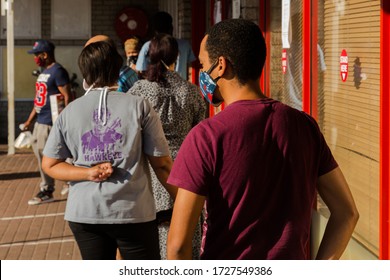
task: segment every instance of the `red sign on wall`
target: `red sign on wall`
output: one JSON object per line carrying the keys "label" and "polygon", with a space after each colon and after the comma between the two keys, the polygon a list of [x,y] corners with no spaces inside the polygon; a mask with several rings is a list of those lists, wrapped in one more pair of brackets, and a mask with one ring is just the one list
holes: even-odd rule
{"label": "red sign on wall", "polygon": [[287,69],[287,53],[285,49],[283,49],[282,54],[282,68],[283,74],[285,74]]}
{"label": "red sign on wall", "polygon": [[340,71],[341,79],[344,83],[347,79],[348,73],[348,58],[347,53],[345,49],[343,49],[340,56]]}

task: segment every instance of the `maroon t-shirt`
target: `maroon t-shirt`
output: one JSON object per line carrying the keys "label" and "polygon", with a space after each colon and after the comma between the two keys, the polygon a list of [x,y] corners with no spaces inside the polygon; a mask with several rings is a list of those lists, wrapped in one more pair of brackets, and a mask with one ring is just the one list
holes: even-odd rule
{"label": "maroon t-shirt", "polygon": [[207,220],[205,225],[202,259],[306,259],[306,249],[309,239],[312,208],[316,193],[316,186],[318,177],[334,169],[337,165],[314,119],[305,113],[292,108],[272,99],[238,101],[228,106],[217,115],[198,124],[188,135],[181,147],[168,180],[169,183],[206,197]]}

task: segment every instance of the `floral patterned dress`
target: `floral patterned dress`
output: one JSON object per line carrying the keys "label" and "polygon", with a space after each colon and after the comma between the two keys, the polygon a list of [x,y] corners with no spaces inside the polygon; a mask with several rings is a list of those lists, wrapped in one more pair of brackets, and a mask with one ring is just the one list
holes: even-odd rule
{"label": "floral patterned dress", "polygon": [[[196,85],[184,80],[176,72],[168,71],[165,73],[166,82],[163,84],[146,80],[138,80],[128,92],[128,93],[145,97],[151,104],[160,117],[167,141],[169,145],[172,158],[174,160],[185,137],[192,128],[206,117],[206,104],[200,94],[199,89]],[[156,205],[157,214],[161,211],[172,209],[173,203],[168,193],[160,183],[154,173],[155,172],[151,172],[152,178],[152,184]],[[166,259],[166,245],[169,222],[159,223],[160,252],[162,259]],[[201,240],[201,225],[199,221],[193,241],[193,259],[199,259]]]}

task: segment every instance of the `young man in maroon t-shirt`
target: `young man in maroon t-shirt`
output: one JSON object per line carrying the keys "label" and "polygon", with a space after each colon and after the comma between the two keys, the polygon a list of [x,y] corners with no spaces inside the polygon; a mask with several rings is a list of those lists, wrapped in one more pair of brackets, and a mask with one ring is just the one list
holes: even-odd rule
{"label": "young man in maroon t-shirt", "polygon": [[259,86],[259,80],[265,60],[266,52],[265,42],[259,27],[250,21],[235,19],[221,22],[213,26],[201,43],[199,58],[205,72],[200,73],[200,86],[205,99],[216,106],[225,101],[225,110],[213,117],[202,122],[192,130],[183,143],[174,164],[168,182],[179,187],[176,199],[168,240],[168,259],[187,259],[191,257],[191,239],[196,224],[206,201],[206,218],[201,259],[308,259],[306,247],[309,241],[312,210],[318,191],[329,208],[331,215],[317,255],[317,259],[339,259],[351,236],[359,216],[347,183],[314,119],[305,113],[264,96]]}

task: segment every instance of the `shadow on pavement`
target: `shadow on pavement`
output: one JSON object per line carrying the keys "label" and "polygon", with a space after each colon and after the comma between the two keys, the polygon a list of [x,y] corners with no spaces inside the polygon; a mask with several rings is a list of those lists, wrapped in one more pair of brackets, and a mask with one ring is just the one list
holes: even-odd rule
{"label": "shadow on pavement", "polygon": [[23,179],[27,178],[31,178],[40,177],[40,173],[38,172],[30,172],[14,173],[14,172],[12,173],[0,174],[0,180],[6,181],[7,180]]}

